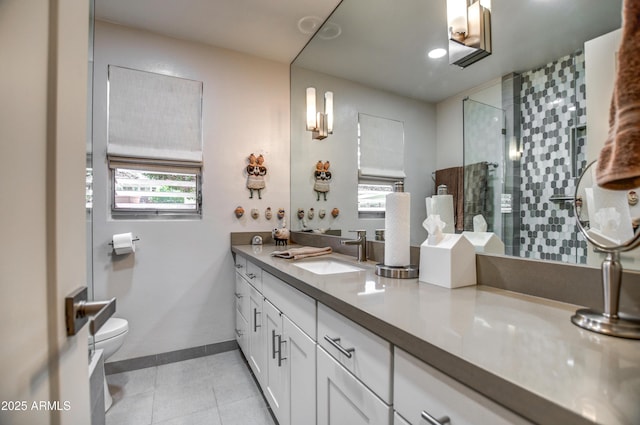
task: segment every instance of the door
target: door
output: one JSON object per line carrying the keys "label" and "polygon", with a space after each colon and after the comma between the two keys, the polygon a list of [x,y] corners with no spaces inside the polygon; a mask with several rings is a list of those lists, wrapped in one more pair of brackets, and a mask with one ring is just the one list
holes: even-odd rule
{"label": "door", "polygon": [[67,337],[64,315],[64,297],[86,283],[85,196],[85,143],[87,88],[87,58],[89,6],[87,0],[28,2],[21,0],[5,0],[0,3],[0,105],[0,200],[0,228],[3,242],[0,246],[0,333],[5,340],[0,349],[0,401],[6,409],[0,409],[0,421],[3,425],[26,424],[54,424],[69,425],[90,423],[87,327],[74,337]]}
{"label": "door", "polygon": [[358,425],[391,425],[391,409],[334,359],[318,346],[317,351],[317,425],[339,425],[343,424]]}
{"label": "door", "polygon": [[263,297],[253,286],[249,285],[249,297],[250,303],[249,316],[249,335],[248,340],[249,350],[249,355],[248,362],[261,387],[264,387],[264,372],[266,357],[266,352],[263,327]]}
{"label": "door", "polygon": [[283,334],[287,349],[286,355],[288,364],[287,375],[288,390],[290,394],[288,399],[289,411],[289,423],[293,425],[302,424],[311,425],[316,423],[316,343],[287,317],[283,315]]}
{"label": "door", "polygon": [[289,389],[287,383],[287,371],[289,364],[287,356],[287,344],[283,337],[283,317],[281,312],[268,301],[264,301],[264,308],[265,343],[267,354],[265,373],[265,395],[280,425],[289,425],[289,412]]}

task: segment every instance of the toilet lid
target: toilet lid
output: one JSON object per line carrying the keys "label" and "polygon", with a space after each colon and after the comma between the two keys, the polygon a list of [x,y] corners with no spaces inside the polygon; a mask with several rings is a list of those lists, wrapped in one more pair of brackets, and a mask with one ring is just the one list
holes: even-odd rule
{"label": "toilet lid", "polygon": [[98,331],[95,336],[95,341],[98,342],[106,340],[117,336],[128,331],[128,324],[127,320],[119,318],[110,318]]}

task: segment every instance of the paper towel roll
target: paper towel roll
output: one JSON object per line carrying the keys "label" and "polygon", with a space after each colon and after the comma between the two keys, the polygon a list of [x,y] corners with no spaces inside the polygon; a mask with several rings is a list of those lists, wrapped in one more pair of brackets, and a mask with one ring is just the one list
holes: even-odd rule
{"label": "paper towel roll", "polygon": [[135,246],[133,241],[133,237],[131,232],[127,233],[119,234],[114,234],[112,238],[113,244],[113,248],[116,255],[121,255],[130,253],[135,252]]}
{"label": "paper towel roll", "polygon": [[396,267],[406,266],[410,264],[410,194],[405,192],[394,192],[386,195],[385,231],[384,265]]}
{"label": "paper towel roll", "polygon": [[441,220],[445,222],[445,226],[442,232],[445,233],[455,233],[455,222],[453,210],[453,195],[436,195],[426,198],[427,218],[431,215],[439,215]]}

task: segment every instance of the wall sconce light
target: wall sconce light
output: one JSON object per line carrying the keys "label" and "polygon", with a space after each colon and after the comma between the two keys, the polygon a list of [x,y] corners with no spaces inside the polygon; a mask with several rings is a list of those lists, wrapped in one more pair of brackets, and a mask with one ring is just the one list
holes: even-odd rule
{"label": "wall sconce light", "polygon": [[491,54],[491,5],[490,0],[447,0],[447,17],[449,36],[449,63],[464,68]]}
{"label": "wall sconce light", "polygon": [[334,116],[333,111],[333,92],[327,91],[324,96],[324,112],[316,112],[316,89],[312,87],[306,88],[306,128],[308,131],[312,131],[312,138],[315,139],[321,140],[333,133],[333,120]]}

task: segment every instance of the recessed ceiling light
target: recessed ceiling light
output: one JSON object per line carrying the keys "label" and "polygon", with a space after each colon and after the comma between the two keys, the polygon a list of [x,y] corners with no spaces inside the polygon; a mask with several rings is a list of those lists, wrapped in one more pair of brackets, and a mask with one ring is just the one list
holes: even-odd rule
{"label": "recessed ceiling light", "polygon": [[312,34],[316,32],[323,22],[322,19],[316,16],[307,16],[300,19],[297,24],[299,31],[305,34]]}
{"label": "recessed ceiling light", "polygon": [[433,59],[441,58],[447,54],[447,52],[445,49],[441,48],[437,48],[428,52],[428,56]]}

